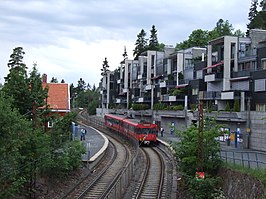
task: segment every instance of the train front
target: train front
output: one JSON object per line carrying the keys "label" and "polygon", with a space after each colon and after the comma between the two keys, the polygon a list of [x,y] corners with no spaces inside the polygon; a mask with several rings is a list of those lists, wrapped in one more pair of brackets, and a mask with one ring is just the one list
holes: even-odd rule
{"label": "train front", "polygon": [[146,124],[148,125],[142,124],[144,125],[138,126],[140,127],[136,129],[136,137],[142,145],[143,144],[149,144],[153,142],[156,142],[157,136],[157,132],[158,130],[157,125],[153,124]]}

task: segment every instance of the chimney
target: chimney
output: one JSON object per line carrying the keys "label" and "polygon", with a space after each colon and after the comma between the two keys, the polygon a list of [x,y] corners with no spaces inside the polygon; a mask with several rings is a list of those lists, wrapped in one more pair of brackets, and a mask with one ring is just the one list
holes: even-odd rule
{"label": "chimney", "polygon": [[42,83],[47,83],[47,76],[48,75],[44,74],[42,76]]}

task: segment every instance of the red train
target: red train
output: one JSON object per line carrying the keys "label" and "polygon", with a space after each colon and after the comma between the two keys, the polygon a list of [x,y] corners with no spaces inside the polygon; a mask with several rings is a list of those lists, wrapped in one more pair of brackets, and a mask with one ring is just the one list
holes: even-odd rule
{"label": "red train", "polygon": [[105,123],[106,127],[128,136],[134,137],[135,138],[140,142],[146,144],[148,144],[152,142],[156,142],[157,137],[158,127],[156,124],[149,123],[138,119],[129,118],[125,116],[110,114],[105,114]]}

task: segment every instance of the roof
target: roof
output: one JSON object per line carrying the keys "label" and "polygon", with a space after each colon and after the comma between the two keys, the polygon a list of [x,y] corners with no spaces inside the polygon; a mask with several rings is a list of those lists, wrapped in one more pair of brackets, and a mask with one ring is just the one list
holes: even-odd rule
{"label": "roof", "polygon": [[48,87],[48,94],[47,103],[53,111],[63,111],[67,112],[70,111],[69,94],[69,88],[67,83],[43,83],[43,88]]}

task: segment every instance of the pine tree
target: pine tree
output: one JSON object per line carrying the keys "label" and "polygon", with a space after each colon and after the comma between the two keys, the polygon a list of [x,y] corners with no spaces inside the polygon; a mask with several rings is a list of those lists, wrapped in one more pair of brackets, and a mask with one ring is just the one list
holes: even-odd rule
{"label": "pine tree", "polygon": [[248,30],[247,31],[247,36],[249,36],[249,30],[254,29],[261,29],[265,30],[266,28],[266,4],[265,0],[262,0],[260,3],[261,10],[259,11],[257,11],[258,0],[253,0],[252,3],[249,14],[249,19],[250,21],[248,25],[247,26]]}
{"label": "pine tree", "polygon": [[8,64],[7,64],[10,69],[9,68],[9,73],[5,79],[5,83],[3,87],[3,91],[5,92],[7,96],[9,96],[13,98],[13,103],[14,107],[16,107],[22,115],[30,113],[32,109],[32,105],[30,101],[29,102],[30,95],[29,84],[27,76],[26,66],[23,62],[23,56],[25,53],[22,47],[15,47],[17,48],[13,49],[13,53],[10,55],[10,59]]}
{"label": "pine tree", "polygon": [[252,23],[253,22],[255,17],[256,17],[258,13],[257,8],[258,4],[258,0],[252,0],[250,9],[249,10],[248,18],[249,22],[247,25],[247,30],[248,28],[247,33],[247,37],[249,34],[249,30],[253,28],[254,28]]}
{"label": "pine tree", "polygon": [[56,77],[52,77],[51,81],[49,82],[52,83],[58,83],[58,81]]}
{"label": "pine tree", "polygon": [[146,32],[144,30],[143,28],[137,36],[137,39],[135,45],[135,49],[133,51],[133,56],[135,56],[135,59],[143,52],[146,50],[147,46],[147,39],[145,38],[146,36]]}
{"label": "pine tree", "polygon": [[153,25],[151,30],[150,31],[151,34],[150,35],[149,43],[148,48],[150,50],[159,50],[159,44],[157,36],[157,29],[156,31],[155,25]]}

